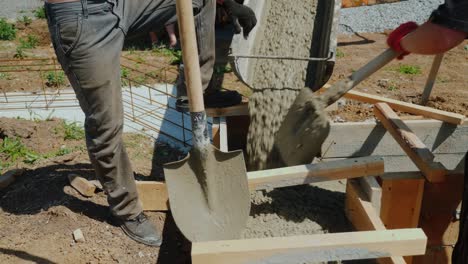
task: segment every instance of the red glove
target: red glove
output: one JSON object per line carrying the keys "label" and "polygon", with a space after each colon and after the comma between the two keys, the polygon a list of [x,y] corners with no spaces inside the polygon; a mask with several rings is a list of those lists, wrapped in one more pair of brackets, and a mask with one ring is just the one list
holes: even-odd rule
{"label": "red glove", "polygon": [[390,34],[387,39],[387,44],[394,50],[398,52],[402,52],[402,54],[397,58],[401,60],[407,55],[411,53],[405,50],[404,50],[402,46],[401,45],[401,40],[408,34],[412,32],[418,28],[418,25],[414,22],[408,22],[403,24],[398,27],[392,32]]}

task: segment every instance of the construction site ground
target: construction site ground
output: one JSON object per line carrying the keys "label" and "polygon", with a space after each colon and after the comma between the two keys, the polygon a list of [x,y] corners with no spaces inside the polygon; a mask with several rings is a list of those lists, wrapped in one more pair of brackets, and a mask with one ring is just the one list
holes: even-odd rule
{"label": "construction site ground", "polygon": [[[178,231],[169,213],[148,212],[150,218],[164,234],[164,244],[160,249],[143,246],[126,237],[110,218],[104,193],[100,191],[88,199],[69,186],[68,174],[76,174],[92,180],[94,175],[87,156],[84,139],[77,128],[58,120],[29,120],[0,118],[0,147],[7,138],[21,142],[23,153],[15,162],[7,153],[0,153],[0,163],[5,166],[1,172],[15,168],[26,168],[12,185],[0,191],[0,263],[188,263],[190,259],[190,245]],[[280,236],[351,231],[351,227],[344,214],[345,181],[337,181],[314,186],[309,185],[252,193],[252,213],[244,237]],[[410,55],[404,61],[395,61],[362,83],[356,90],[411,102],[418,102],[432,62],[432,57]],[[468,40],[448,53],[444,60],[429,103],[431,107],[468,115],[468,74]],[[336,65],[330,84],[350,74],[386,48],[384,32],[356,35],[340,35]],[[138,180],[162,179],[162,163],[182,158],[182,153],[164,144],[153,144],[150,139],[140,135],[128,134],[124,137]],[[23,73],[0,74],[0,91],[35,91],[41,88],[37,73]],[[371,105],[348,101],[332,113],[332,119],[339,122],[368,120],[373,118]],[[47,57],[54,55],[46,33],[46,23],[42,20],[35,20],[29,30],[42,37],[36,49],[26,50],[27,57]],[[141,50],[130,48],[123,54],[142,63],[167,63],[175,58],[173,54],[167,54],[162,50]],[[224,78],[224,88],[238,90],[248,98],[250,91],[236,79],[228,67],[218,67],[219,76]],[[0,55],[5,59],[12,59],[19,41],[0,41]],[[71,233],[78,228],[82,230],[86,242],[75,242]],[[70,129],[78,136],[69,137]],[[30,34],[20,30],[20,34]],[[171,66],[174,72],[177,66]]]}

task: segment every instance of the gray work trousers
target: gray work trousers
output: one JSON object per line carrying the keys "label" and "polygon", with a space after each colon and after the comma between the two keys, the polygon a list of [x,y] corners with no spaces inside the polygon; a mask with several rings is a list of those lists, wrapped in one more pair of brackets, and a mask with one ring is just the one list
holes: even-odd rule
{"label": "gray work trousers", "polygon": [[[57,57],[75,91],[81,107],[85,114],[85,128],[87,149],[97,177],[105,189],[112,214],[123,219],[132,219],[142,212],[142,206],[139,200],[131,164],[122,140],[123,122],[123,110],[120,69],[120,57],[125,37],[132,34],[161,30],[168,24],[176,21],[176,11],[175,0],[82,0],[75,2],[45,4],[52,41]],[[215,0],[193,0],[193,6],[196,13],[195,21],[202,73],[203,88],[207,87],[212,74],[215,57],[214,40]]]}

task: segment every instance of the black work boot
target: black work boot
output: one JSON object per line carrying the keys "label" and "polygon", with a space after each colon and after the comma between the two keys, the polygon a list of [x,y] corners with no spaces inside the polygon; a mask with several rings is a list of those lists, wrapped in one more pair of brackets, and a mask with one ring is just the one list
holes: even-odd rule
{"label": "black work boot", "polygon": [[145,213],[140,213],[135,219],[127,220],[120,220],[120,226],[126,235],[127,235],[134,240],[149,246],[153,246],[158,247],[162,244],[162,237],[155,227],[150,221],[144,214]]}

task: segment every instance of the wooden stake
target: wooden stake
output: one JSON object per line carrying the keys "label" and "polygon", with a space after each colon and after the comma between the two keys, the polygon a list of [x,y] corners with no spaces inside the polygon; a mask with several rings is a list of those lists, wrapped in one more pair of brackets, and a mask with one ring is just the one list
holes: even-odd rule
{"label": "wooden stake", "polygon": [[425,145],[412,131],[397,115],[386,103],[376,103],[374,109],[375,115],[387,130],[394,138],[419,169],[420,169],[429,182],[441,182],[445,180],[445,176],[447,172],[444,166],[440,163],[434,161],[434,156],[430,150]]}
{"label": "wooden stake", "polygon": [[[346,192],[346,196],[345,211],[348,218],[355,228],[356,230],[361,231],[382,230],[386,230],[386,229],[379,216],[375,210],[372,204],[367,199],[364,192],[359,186],[358,181],[354,179],[347,182]],[[403,257],[392,257],[388,258],[380,258],[376,261],[381,264],[402,264],[406,263]]]}

